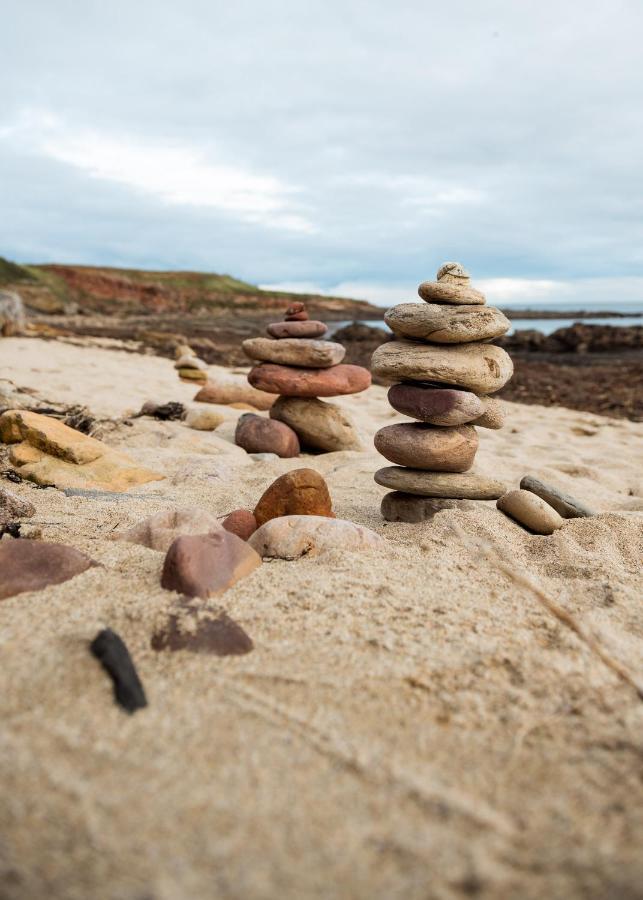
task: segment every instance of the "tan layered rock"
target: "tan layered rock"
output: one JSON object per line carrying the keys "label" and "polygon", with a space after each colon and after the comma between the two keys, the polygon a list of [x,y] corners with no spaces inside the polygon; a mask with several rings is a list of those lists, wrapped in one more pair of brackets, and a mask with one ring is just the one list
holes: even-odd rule
{"label": "tan layered rock", "polygon": [[102,442],[74,430],[55,419],[43,415],[22,410],[9,410],[0,417],[0,440],[12,445],[9,456],[11,462],[22,477],[44,485],[53,485],[59,488],[81,488],[120,491],[151,481],[164,479],[163,475],[139,466],[127,455],[112,449]]}
{"label": "tan layered rock", "polygon": [[301,338],[292,338],[274,339],[258,337],[243,340],[242,347],[247,356],[254,360],[310,368],[327,368],[337,365],[343,361],[346,351],[341,344],[331,341]]}
{"label": "tan layered rock", "polygon": [[500,390],[513,375],[513,364],[510,357],[503,349],[492,344],[430,345],[404,340],[387,342],[377,348],[372,357],[371,371],[380,377],[394,382],[408,380],[423,382],[435,382],[460,387],[484,394]]}
{"label": "tan layered rock", "polygon": [[499,498],[506,490],[505,485],[500,482],[472,473],[457,474],[432,472],[394,466],[379,469],[375,474],[374,478],[377,483],[392,490],[415,495],[451,499],[464,499],[493,500]]}
{"label": "tan layered rock", "polygon": [[424,303],[402,303],[385,312],[385,321],[394,333],[406,338],[438,343],[454,344],[489,340],[505,334],[512,324],[498,308],[487,306],[454,306]]}

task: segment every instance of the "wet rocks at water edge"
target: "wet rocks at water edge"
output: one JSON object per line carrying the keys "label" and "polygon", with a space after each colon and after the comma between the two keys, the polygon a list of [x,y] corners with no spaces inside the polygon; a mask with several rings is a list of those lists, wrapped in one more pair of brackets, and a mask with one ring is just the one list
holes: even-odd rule
{"label": "wet rocks at water edge", "polygon": [[322,339],[328,328],[323,322],[309,320],[305,305],[297,301],[289,307],[285,315],[285,321],[268,325],[267,336],[244,340],[243,345],[244,353],[256,363],[248,376],[248,381],[255,390],[279,396],[270,418],[293,430],[301,442],[309,448],[328,451],[360,448],[359,439],[350,421],[337,407],[323,404],[318,398],[358,393],[369,387],[371,382],[370,373],[364,367],[344,364],[345,348],[337,342]]}
{"label": "wet rocks at water edge", "polygon": [[[372,357],[372,373],[392,383],[388,396],[390,404],[396,411],[415,419],[415,423],[394,424],[380,429],[375,436],[375,447],[386,459],[398,465],[378,470],[374,480],[397,493],[383,497],[381,514],[390,521],[422,521],[435,516],[435,507],[426,497],[443,498],[447,500],[478,499],[498,499],[505,489],[499,482],[470,473],[478,447],[476,425],[494,429],[502,427],[505,412],[498,400],[486,396],[501,389],[512,376],[513,367],[509,354],[489,341],[506,333],[511,324],[499,309],[487,306],[485,296],[471,286],[469,276],[461,264],[450,261],[439,268],[436,281],[422,283],[417,291],[425,303],[403,303],[387,311],[385,319],[396,338],[377,348]],[[414,509],[413,496],[418,498]]]}

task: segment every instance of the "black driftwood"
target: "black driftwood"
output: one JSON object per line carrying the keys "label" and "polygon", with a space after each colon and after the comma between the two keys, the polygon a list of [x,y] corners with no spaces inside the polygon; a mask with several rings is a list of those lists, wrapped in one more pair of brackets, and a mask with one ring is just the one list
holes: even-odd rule
{"label": "black driftwood", "polygon": [[143,687],[127,647],[118,634],[109,629],[104,629],[98,633],[90,645],[91,652],[97,658],[114,682],[114,694],[117,703],[131,714],[140,708],[147,706],[147,701]]}

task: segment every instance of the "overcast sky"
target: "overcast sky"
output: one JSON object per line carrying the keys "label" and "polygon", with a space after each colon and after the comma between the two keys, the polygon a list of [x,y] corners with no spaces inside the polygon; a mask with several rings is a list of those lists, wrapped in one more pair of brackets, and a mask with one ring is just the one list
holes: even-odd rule
{"label": "overcast sky", "polygon": [[443,260],[461,260],[495,302],[582,305],[592,302],[615,309],[643,299],[643,0],[449,0],[283,0],[109,0],[4,0],[0,60],[0,254],[21,261],[48,261],[226,272],[255,283],[317,289],[389,303],[410,299],[418,282],[432,277]]}

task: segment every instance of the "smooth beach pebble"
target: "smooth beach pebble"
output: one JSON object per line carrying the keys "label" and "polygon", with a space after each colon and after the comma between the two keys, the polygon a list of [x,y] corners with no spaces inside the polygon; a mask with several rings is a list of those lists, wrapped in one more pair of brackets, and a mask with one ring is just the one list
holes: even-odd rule
{"label": "smooth beach pebble", "polygon": [[394,333],[412,339],[440,343],[459,343],[489,340],[504,334],[510,329],[510,322],[498,308],[484,306],[453,306],[423,303],[402,303],[388,310],[385,315],[385,321]]}
{"label": "smooth beach pebble", "polygon": [[261,559],[247,543],[222,527],[218,533],[205,535],[187,535],[179,537],[172,543],[165,557],[161,579],[161,587],[191,597],[209,598],[218,596],[241,579],[248,575],[261,564]]}
{"label": "smooth beach pebble", "polygon": [[473,464],[479,441],[474,427],[467,425],[444,427],[435,426],[419,423],[386,425],[375,434],[374,443],[377,450],[388,460],[401,466],[441,472],[459,473],[467,471]]}
{"label": "smooth beach pebble", "polygon": [[448,283],[462,284],[467,285],[470,281],[470,276],[461,263],[457,262],[445,262],[438,270],[436,277],[437,281]]}
{"label": "smooth beach pebble", "polygon": [[593,511],[568,494],[564,493],[555,487],[545,483],[533,476],[528,475],[523,477],[520,483],[520,488],[529,491],[538,496],[556,510],[562,518],[567,519],[582,517],[589,517],[595,515]]}
{"label": "smooth beach pebble", "polygon": [[235,432],[235,443],[250,453],[274,453],[281,458],[290,458],[298,456],[300,449],[299,441],[296,433],[287,425],[281,422],[252,413],[245,413],[239,418]]}
{"label": "smooth beach pebble", "polygon": [[262,526],[250,539],[249,543],[261,557],[291,560],[329,550],[356,551],[372,549],[381,549],[385,543],[379,535],[369,529],[345,520],[331,519],[310,515],[288,515],[283,517],[273,519]]}
{"label": "smooth beach pebble", "polygon": [[273,394],[300,397],[324,397],[351,394],[363,391],[371,385],[371,373],[360,366],[343,364],[320,370],[290,367],[269,363],[264,363],[252,369],[247,379],[254,388]]}
{"label": "smooth beach pebble", "polygon": [[440,388],[402,383],[391,386],[388,392],[388,402],[396,411],[425,423],[443,426],[454,426],[473,421],[483,414],[485,407],[483,400],[475,394],[469,391],[447,388]]}
{"label": "smooth beach pebble", "polygon": [[391,381],[405,381],[436,382],[467,389],[479,393],[485,394],[497,391],[507,383],[513,374],[513,364],[508,354],[501,348],[493,344],[475,343],[456,345],[430,345],[402,340],[396,340],[381,344],[372,355],[371,368],[373,374]]}
{"label": "smooth beach pebble", "polygon": [[287,321],[268,324],[266,331],[271,337],[276,339],[297,338],[318,338],[324,335],[328,330],[327,325],[321,321],[313,320],[306,321]]}
{"label": "smooth beach pebble", "polygon": [[40,590],[46,586],[63,583],[99,564],[83,553],[72,547],[60,544],[44,542],[39,540],[6,538],[0,542],[0,600],[25,592]]}
{"label": "smooth beach pebble", "polygon": [[562,526],[564,520],[555,509],[535,494],[523,489],[508,491],[497,502],[497,508],[519,523],[537,534],[549,535]]}
{"label": "smooth beach pebble", "polygon": [[208,375],[208,380],[202,389],[194,397],[195,402],[230,405],[246,404],[257,410],[268,410],[274,402],[275,398],[269,394],[254,388],[249,384],[245,375],[230,373],[214,373],[211,369]]}
{"label": "smooth beach pebble", "polygon": [[245,339],[242,343],[243,351],[251,358],[259,361],[311,368],[327,368],[338,365],[344,358],[346,351],[342,345],[336,342],[302,338],[286,338],[279,340],[261,337]]}
{"label": "smooth beach pebble", "polygon": [[468,284],[450,283],[444,280],[433,282],[429,281],[421,283],[418,289],[418,294],[424,300],[431,303],[438,303],[464,305],[481,305],[486,303],[484,294],[472,288]]}
{"label": "smooth beach pebble", "polygon": [[184,422],[186,426],[196,430],[205,431],[214,431],[224,420],[224,416],[216,411],[212,410],[195,407],[191,407],[186,412]]}
{"label": "smooth beach pebble", "polygon": [[177,371],[180,378],[185,381],[206,382],[208,378],[207,371],[192,367],[183,367],[177,370]]}
{"label": "smooth beach pebble", "polygon": [[373,477],[377,483],[392,490],[423,496],[453,499],[495,500],[505,492],[505,485],[500,482],[472,473],[457,474],[432,472],[394,466],[379,469]]}
{"label": "smooth beach pebble", "polygon": [[270,411],[270,417],[285,423],[295,431],[305,446],[330,452],[348,450],[361,450],[362,446],[358,436],[351,422],[337,405],[314,398],[279,397]]}
{"label": "smooth beach pebble", "polygon": [[293,469],[276,479],[262,495],[254,511],[254,515],[259,526],[274,518],[291,515],[309,515],[327,517],[333,517],[332,503],[326,482],[320,474],[309,468]]}
{"label": "smooth beach pebble", "polygon": [[222,526],[219,520],[211,513],[206,510],[195,507],[186,507],[167,510],[155,514],[127,529],[115,532],[108,536],[110,540],[122,541],[138,544],[157,551],[166,552],[175,539],[182,535],[199,535],[212,534],[221,531]]}
{"label": "smooth beach pebble", "polygon": [[245,509],[239,509],[231,512],[222,520],[222,525],[224,529],[247,541],[257,528],[257,523],[253,513]]}
{"label": "smooth beach pebble", "polygon": [[467,501],[426,497],[418,496],[397,491],[393,491],[384,496],[381,503],[381,513],[384,519],[393,522],[416,523],[432,520],[436,514],[444,510],[466,508]]}

